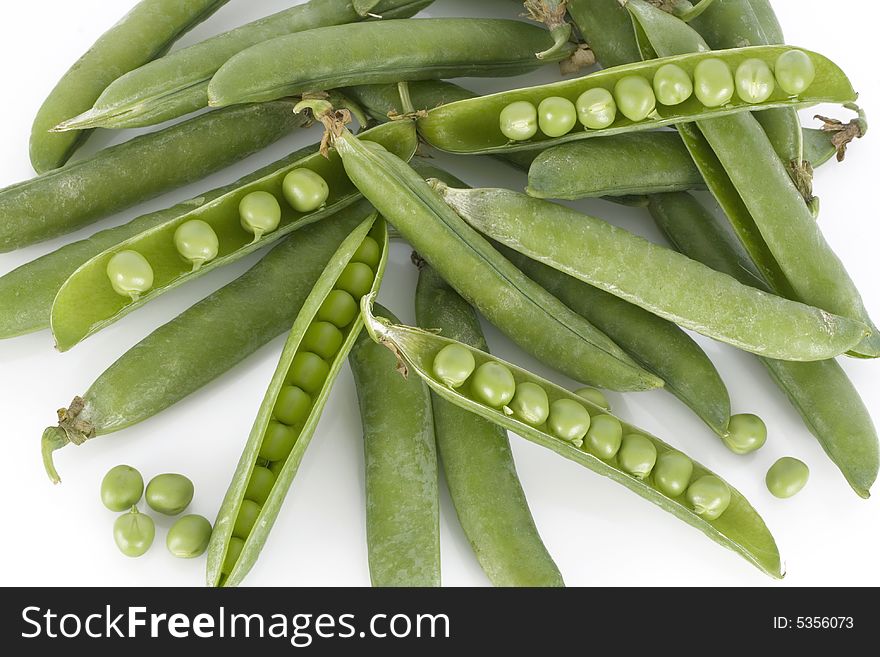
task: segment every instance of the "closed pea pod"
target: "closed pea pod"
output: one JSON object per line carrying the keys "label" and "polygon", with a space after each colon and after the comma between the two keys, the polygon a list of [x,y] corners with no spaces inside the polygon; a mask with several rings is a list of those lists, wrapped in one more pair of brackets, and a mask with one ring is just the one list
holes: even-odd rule
{"label": "closed pea pod", "polygon": [[765,481],[768,489],[775,497],[783,499],[792,497],[802,490],[809,478],[809,468],[801,461],[792,457],[782,457],[773,464],[766,474]]}

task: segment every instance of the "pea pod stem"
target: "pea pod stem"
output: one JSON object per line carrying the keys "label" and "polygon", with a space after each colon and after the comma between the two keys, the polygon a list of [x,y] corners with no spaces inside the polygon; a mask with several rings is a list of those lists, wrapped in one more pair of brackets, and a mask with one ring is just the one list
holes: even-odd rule
{"label": "pea pod stem", "polygon": [[571,25],[565,20],[566,12],[566,0],[527,0],[523,2],[526,12],[526,16],[532,20],[545,24],[553,38],[554,42],[551,47],[535,54],[538,59],[544,59],[553,55],[563,47],[569,40],[571,36]]}

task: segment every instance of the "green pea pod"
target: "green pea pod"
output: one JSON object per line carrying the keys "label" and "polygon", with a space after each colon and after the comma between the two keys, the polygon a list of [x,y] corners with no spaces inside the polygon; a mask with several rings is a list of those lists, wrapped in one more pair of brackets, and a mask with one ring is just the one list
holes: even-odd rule
{"label": "green pea pod", "polygon": [[[809,429],[858,495],[866,498],[877,476],[880,463],[877,434],[869,413],[855,388],[840,365],[834,360],[798,363],[761,358],[772,378],[783,391],[800,414]],[[656,223],[679,251],[745,283],[769,291],[769,284],[753,271],[753,267],[733,237],[706,208],[690,195],[679,193],[653,196],[649,207]]]}
{"label": "green pea pod", "polygon": [[571,25],[565,20],[567,0],[526,0],[522,3],[526,10],[526,16],[533,20],[544,24],[550,32],[554,44],[545,50],[536,53],[537,59],[544,59],[553,55],[565,47],[571,36]]}
{"label": "green pea pod", "polygon": [[261,149],[308,122],[301,116],[293,115],[291,101],[237,107],[220,112],[211,112],[157,132],[141,136],[28,181],[0,190],[0,252],[6,252],[74,231],[101,218],[206,176]]}
{"label": "green pea pod", "polygon": [[[86,393],[61,412],[59,426],[47,428],[43,436],[43,456],[47,474],[56,483],[60,480],[53,464],[53,452],[69,444],[80,445],[93,438],[118,431],[152,417],[212,381],[289,328],[319,275],[341,242],[370,212],[369,204],[362,201],[337,214],[334,220],[306,227],[279,245],[241,277],[209,296],[151,334],[123,355],[97,378]],[[177,356],[168,360],[169,351]],[[162,368],[155,367],[158,362],[165,363]]]}
{"label": "green pea pod", "polygon": [[[373,213],[352,230],[333,255],[311,290],[296,318],[219,512],[208,549],[207,582],[210,586],[237,586],[253,567],[263,547],[315,430],[336,378],[364,325],[354,304],[354,315],[345,323],[334,321],[343,339],[312,346],[304,346],[310,329],[322,318],[326,302],[334,292],[339,292],[344,272],[368,237],[380,246],[381,251],[367,288],[374,294],[381,281],[387,260],[388,237],[385,223]],[[268,460],[269,469],[278,473],[268,495],[262,505],[246,496],[254,471]],[[294,410],[283,410],[282,391],[293,386],[307,401]],[[303,366],[301,362],[320,360],[319,368]],[[323,350],[321,357],[307,349]]]}
{"label": "green pea pod", "polygon": [[367,16],[370,12],[374,11],[381,0],[353,0],[352,4],[356,12],[361,16]]}
{"label": "green pea pod", "polygon": [[30,140],[30,159],[38,174],[63,166],[89,134],[78,131],[61,134],[49,132],[59,123],[89,109],[110,83],[124,74],[162,55],[178,38],[209,17],[229,0],[198,0],[194,2],[182,3],[177,0],[142,0],[114,26],[100,37],[89,50],[65,74],[49,94],[35,117]]}
{"label": "green pea pod", "polygon": [[[500,76],[519,75],[539,68],[542,63],[562,60],[570,54],[572,48],[565,48],[544,60],[535,59],[534,53],[548,47],[552,41],[545,30],[522,22],[499,19],[477,19],[433,18],[429,19],[396,20],[325,27],[274,39],[252,47],[229,60],[214,76],[208,88],[210,105],[215,106],[269,100],[312,91],[318,91],[365,83],[382,83],[450,77]],[[310,66],[298,66],[303,60],[311,62]]]}
{"label": "green pea pod", "polygon": [[[437,447],[435,441],[430,391],[424,382],[416,377],[405,379],[396,373],[394,354],[361,333],[352,349],[349,359],[356,386],[364,433],[367,543],[371,581],[374,587],[440,586],[440,549]],[[386,309],[377,306],[376,311],[391,322],[399,321]]]}
{"label": "green pea pod", "polygon": [[[52,305],[51,324],[58,350],[64,351],[166,292],[238,259],[307,225],[331,215],[360,198],[360,193],[348,179],[338,155],[331,152],[327,158],[317,152],[275,170],[258,180],[242,185],[220,197],[191,211],[122,241],[97,255],[77,269],[61,287]],[[282,187],[285,178],[292,170],[306,169],[320,175],[329,186],[330,195],[323,206],[311,212],[297,212],[286,202],[281,201],[282,215],[278,228],[255,241],[253,235],[242,227],[239,207],[243,198],[255,192],[267,192],[283,200]],[[153,287],[135,300],[117,293],[111,285],[106,272],[108,265],[117,254],[124,251],[134,251],[144,256],[151,265],[154,275]],[[219,238],[219,252],[217,257],[194,270],[191,262],[182,258],[175,245],[174,235],[180,226],[194,220],[201,220],[208,224]],[[359,136],[380,144],[407,161],[415,151],[417,143],[409,126],[389,122]]]}
{"label": "green pea pod", "polygon": [[[518,477],[506,430],[435,395],[433,405],[436,440],[447,485],[461,525],[483,570],[495,586],[508,587],[537,586],[564,586],[562,576],[540,537]],[[457,340],[483,351],[488,351],[475,311],[431,267],[421,262],[416,298],[416,314],[419,325],[427,329],[439,329],[443,336]]]}
{"label": "green pea pod", "polygon": [[[590,415],[610,416],[605,410],[574,394],[510,363],[503,362],[486,353],[450,339],[419,329],[392,324],[374,316],[370,307],[372,299],[366,296],[362,301],[362,312],[367,330],[374,340],[392,349],[409,375],[416,375],[423,379],[437,395],[560,455],[617,482],[702,531],[710,538],[736,552],[770,576],[780,578],[784,575],[775,541],[760,516],[739,492],[729,486],[731,501],[729,507],[718,517],[711,519],[699,514],[686,500],[686,496],[669,497],[658,489],[650,475],[640,478],[626,473],[618,464],[615,457],[603,460],[570,441],[556,437],[547,425],[532,426],[499,409],[491,408],[467,396],[464,388],[453,389],[437,380],[432,373],[434,360],[440,349],[453,344],[470,352],[477,366],[493,362],[508,370],[517,384],[528,382],[542,388],[551,404],[563,400],[587,409]],[[625,434],[637,434],[643,436],[653,444],[658,456],[674,451],[672,447],[638,428],[615,418]],[[703,466],[693,461],[693,481],[712,473]]]}
{"label": "green pea pod", "polygon": [[641,57],[634,36],[632,23],[626,11],[617,0],[568,0],[568,12],[573,22],[592,50],[601,64],[605,67],[617,66],[639,61]]}

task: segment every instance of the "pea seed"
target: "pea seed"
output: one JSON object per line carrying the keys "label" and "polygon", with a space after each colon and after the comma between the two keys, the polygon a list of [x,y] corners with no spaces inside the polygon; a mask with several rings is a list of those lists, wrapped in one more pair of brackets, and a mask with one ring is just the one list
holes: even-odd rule
{"label": "pea seed", "polygon": [[330,367],[326,361],[316,354],[309,352],[300,351],[294,357],[286,382],[291,385],[297,386],[309,394],[313,395],[319,392],[329,373]]}
{"label": "pea seed", "polygon": [[114,291],[121,296],[128,296],[134,301],[152,288],[154,281],[154,273],[150,264],[144,256],[137,252],[129,250],[125,250],[113,255],[108,263],[106,271],[109,280]]}
{"label": "pea seed", "polygon": [[668,106],[675,106],[681,104],[693,95],[694,89],[693,83],[687,72],[675,64],[667,64],[660,67],[655,74],[653,81],[653,87],[657,100],[662,104]]}
{"label": "pea seed", "polygon": [[562,439],[580,444],[590,427],[591,423],[591,418],[588,411],[583,405],[568,399],[560,399],[551,404],[548,424],[553,434]]}
{"label": "pea seed", "polygon": [[761,418],[752,414],[737,414],[730,417],[727,435],[722,437],[725,444],[730,450],[737,454],[746,454],[756,451],[766,443],[767,429],[765,424]]}
{"label": "pea seed", "polygon": [[285,176],[282,185],[283,195],[292,208],[298,212],[303,213],[313,212],[325,204],[329,196],[329,186],[322,176],[309,169],[300,168],[293,170]]}
{"label": "pea seed", "polygon": [[639,122],[644,120],[655,111],[656,99],[651,85],[643,76],[631,75],[620,79],[615,85],[614,94],[617,106],[621,113],[633,122]]}
{"label": "pea seed", "polygon": [[730,504],[731,498],[730,489],[724,481],[712,475],[704,475],[692,483],[687,489],[686,496],[689,503],[693,506],[695,513],[708,520],[714,520],[721,516]]}
{"label": "pea seed", "polygon": [[256,502],[263,506],[267,500],[276,481],[276,476],[268,467],[254,467],[245,492],[245,497]]}
{"label": "pea seed", "polygon": [[278,460],[280,461],[275,461],[271,462],[268,468],[273,475],[277,478],[280,474],[286,461],[282,460]]}
{"label": "pea seed", "polygon": [[275,418],[284,424],[293,427],[300,426],[307,418],[312,405],[312,400],[311,396],[297,386],[291,386],[287,385],[282,388],[278,395],[273,413]]}
{"label": "pea seed", "polygon": [[175,557],[187,559],[199,557],[206,551],[212,534],[212,527],[210,522],[202,516],[191,514],[180,517],[169,529],[166,539],[166,546],[169,552]]}
{"label": "pea seed", "polygon": [[671,451],[660,454],[653,472],[654,481],[659,490],[669,497],[674,498],[685,492],[690,482],[693,471],[693,463],[690,458],[680,452]]}
{"label": "pea seed", "polygon": [[510,402],[515,393],[516,385],[512,374],[507,367],[494,361],[490,361],[482,365],[475,371],[472,383],[472,392],[478,400],[493,408],[501,408]]}
{"label": "pea seed", "polygon": [[110,511],[120,512],[131,508],[139,502],[144,492],[144,483],[141,474],[135,469],[127,465],[118,465],[108,471],[101,482],[100,493],[102,502]]}
{"label": "pea seed", "polygon": [[181,513],[191,503],[194,492],[194,486],[188,478],[179,474],[168,473],[156,476],[147,484],[145,496],[147,503],[154,511],[171,516]]}
{"label": "pea seed", "polygon": [[356,300],[360,299],[369,292],[375,279],[375,273],[370,267],[362,263],[358,263],[350,262],[344,269],[336,283],[336,288],[348,292]]}
{"label": "pea seed", "polygon": [[282,213],[281,207],[278,201],[271,193],[263,191],[256,191],[245,196],[240,202],[239,211],[242,227],[254,235],[254,242],[258,241],[263,235],[275,231],[280,224]]}
{"label": "pea seed", "polygon": [[733,76],[727,64],[718,58],[704,59],[696,65],[694,72],[695,84],[695,94],[698,100],[707,108],[719,107],[728,103],[733,96],[735,88]]}
{"label": "pea seed", "polygon": [[114,523],[113,531],[114,541],[121,552],[125,555],[133,558],[140,557],[148,551],[152,544],[155,537],[155,525],[152,519],[148,516],[140,513],[136,507],[132,507],[129,512],[118,517]]}
{"label": "pea seed", "polygon": [[302,350],[312,352],[318,355],[325,360],[330,361],[336,356],[344,341],[344,336],[338,328],[329,322],[321,321],[314,321],[305,332],[300,347]]}
{"label": "pea seed", "polygon": [[612,125],[616,119],[617,107],[611,92],[603,88],[594,88],[586,91],[580,95],[576,102],[576,107],[579,121],[588,129],[603,129]]}
{"label": "pea seed", "polygon": [[581,397],[607,411],[611,411],[611,406],[606,397],[600,390],[590,387],[583,387],[574,392],[575,394]]}
{"label": "pea seed", "polygon": [[329,322],[340,328],[344,328],[353,322],[359,311],[357,304],[352,296],[348,293],[342,290],[332,290],[327,296],[316,314],[316,320]]}
{"label": "pea seed", "polygon": [[657,450],[652,440],[640,434],[628,434],[623,437],[621,446],[617,456],[621,468],[638,479],[642,479],[650,474],[657,461]]}
{"label": "pea seed", "polygon": [[775,497],[784,499],[792,497],[802,490],[809,480],[809,468],[804,462],[792,457],[782,457],[773,464],[766,474],[765,482],[768,489]]}
{"label": "pea seed", "polygon": [[233,529],[233,535],[240,538],[245,539],[249,536],[255,525],[262,509],[261,505],[249,499],[244,499],[240,507]]}
{"label": "pea seed", "polygon": [[791,50],[780,55],[777,59],[775,65],[775,77],[781,89],[791,96],[796,96],[807,90],[812,84],[815,78],[815,68],[811,59],[806,53],[798,50]]}
{"label": "pea seed", "polygon": [[761,103],[766,101],[772,94],[775,88],[775,80],[774,75],[770,68],[763,60],[753,58],[745,61],[736,68],[735,79],[737,94],[742,101],[749,103]]}
{"label": "pea seed", "polygon": [[381,248],[376,240],[371,237],[367,236],[352,257],[352,262],[359,262],[365,264],[375,271],[380,263],[381,257]]}
{"label": "pea seed", "polygon": [[506,106],[500,113],[500,130],[509,139],[515,141],[522,141],[530,139],[536,135],[538,130],[537,111],[534,105],[526,101],[517,101]]}
{"label": "pea seed", "polygon": [[[273,462],[280,462],[280,468],[287,458],[296,442],[298,437],[298,432],[290,427],[275,421],[269,421],[260,449],[259,456]],[[276,464],[273,463],[270,469]]]}
{"label": "pea seed", "polygon": [[620,423],[615,417],[603,414],[595,416],[592,420],[586,435],[586,445],[589,451],[603,460],[609,460],[617,454],[622,442],[622,427]]}
{"label": "pea seed", "polygon": [[553,138],[560,137],[570,132],[577,122],[577,111],[574,104],[566,98],[558,97],[550,97],[542,100],[538,107],[538,120],[541,131],[547,136]]}
{"label": "pea seed", "polygon": [[232,572],[234,567],[241,555],[245,543],[242,539],[232,536],[229,541],[222,568],[222,572],[227,575]]}
{"label": "pea seed", "polygon": [[215,259],[219,252],[219,239],[213,228],[203,220],[191,220],[179,225],[174,234],[174,242],[177,250],[184,259],[192,264],[193,271],[197,271],[202,265]]}
{"label": "pea seed", "polygon": [[475,359],[469,350],[458,344],[449,344],[442,348],[435,357],[433,364],[433,372],[436,378],[450,388],[459,388],[471,376],[476,366]]}
{"label": "pea seed", "polygon": [[530,382],[517,384],[514,396],[509,405],[511,413],[518,419],[536,427],[545,423],[550,413],[550,407],[547,394],[541,386]]}

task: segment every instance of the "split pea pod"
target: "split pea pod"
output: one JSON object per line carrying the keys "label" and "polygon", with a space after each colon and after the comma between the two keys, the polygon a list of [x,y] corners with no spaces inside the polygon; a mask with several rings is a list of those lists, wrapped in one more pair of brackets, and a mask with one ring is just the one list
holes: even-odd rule
{"label": "split pea pod", "polygon": [[[438,450],[447,485],[460,523],[483,570],[495,586],[564,586],[562,576],[540,537],[518,477],[507,434],[504,429],[433,394],[434,424]],[[426,329],[439,329],[442,335],[486,352],[488,349],[475,312],[430,266],[422,262],[416,294],[416,314],[419,325]]]}
{"label": "split pea pod", "polygon": [[[311,0],[176,51],[130,72],[116,80],[78,111],[59,117],[49,128],[61,123],[64,130],[97,127],[119,129],[152,125],[202,109],[208,105],[208,84],[213,75],[227,60],[248,47],[291,33],[361,20],[362,16],[355,11],[350,0]],[[406,18],[430,4],[432,0],[381,0],[373,9],[374,13],[390,18]]]}
{"label": "split pea pod", "polygon": [[221,112],[211,112],[151,134],[144,135],[28,181],[0,190],[0,252],[6,252],[74,231],[101,218],[188,183],[200,179],[261,149],[308,122],[292,112],[293,104],[287,100],[271,103],[230,108]]}
{"label": "split pea pod", "polygon": [[[359,298],[378,290],[386,265],[388,240],[385,222],[373,213],[358,224],[342,242],[314,283],[294,322],[228,490],[218,513],[208,550],[207,581],[209,586],[236,587],[253,567],[265,543],[315,430],[338,374],[363,326],[358,310]],[[265,471],[275,477],[270,480]]]}
{"label": "split pea pod", "polygon": [[199,0],[183,3],[176,0],[142,0],[114,26],[100,37],[88,51],[65,74],[46,98],[35,117],[30,140],[30,157],[36,173],[42,173],[62,166],[87,137],[87,133],[77,131],[61,134],[49,132],[58,124],[89,109],[109,84],[124,74],[160,56],[180,37],[222,7],[229,0]]}
{"label": "split pea pod", "polygon": [[[370,310],[371,297],[362,299],[362,312],[367,330],[374,340],[394,350],[409,375],[421,377],[437,395],[624,486],[702,531],[711,539],[732,550],[772,577],[781,578],[783,574],[779,553],[773,537],[756,511],[738,491],[698,463],[681,454],[664,442],[608,413],[587,400],[529,372],[462,343],[419,329],[393,324],[374,316]],[[508,399],[524,386],[540,391],[542,399],[536,405],[546,409],[545,422],[528,420],[509,405],[502,406],[485,400],[503,392]],[[449,354],[468,357],[473,365],[460,369],[461,383],[455,388],[441,381],[435,373],[438,363],[448,359]],[[654,465],[667,460],[671,454],[690,465],[689,470],[679,469],[672,487],[664,476],[662,483]],[[624,458],[627,452],[617,455],[622,446],[630,444],[629,453],[636,442],[641,455],[639,459]]]}
{"label": "split pea pod", "polygon": [[210,83],[208,91],[210,104],[216,106],[269,100],[312,91],[319,91],[366,83],[394,83],[402,81],[451,77],[491,77],[519,75],[539,68],[543,63],[561,60],[570,54],[572,48],[563,48],[543,61],[536,58],[534,53],[550,46],[552,41],[544,29],[518,21],[499,19],[482,19],[430,18],[359,23],[321,28],[270,40],[250,48],[235,56],[220,68]]}
{"label": "split pea pod", "polygon": [[[53,452],[69,444],[80,445],[95,437],[115,432],[143,421],[171,406],[221,375],[274,338],[287,330],[328,261],[346,236],[370,214],[370,206],[362,201],[339,213],[333,220],[306,227],[274,249],[244,275],[209,296],[151,334],[123,355],[97,378],[82,397],[77,397],[68,409],[59,412],[60,425],[45,430],[42,443],[44,463],[48,476],[56,483],[60,481],[53,463]],[[176,355],[172,360],[168,358],[169,349]]]}
{"label": "split pea pod", "polygon": [[[361,195],[347,177],[337,154],[310,153],[299,160],[276,169],[259,179],[239,186],[223,195],[189,212],[137,234],[108,248],[80,266],[60,288],[52,306],[51,325],[58,349],[64,351],[164,293],[215,269],[226,265],[309,224],[329,216],[359,199]],[[153,275],[152,285],[134,298],[119,293],[108,278],[107,271],[114,259],[127,252],[134,252],[146,258]],[[390,123],[361,134],[360,138],[375,141],[407,161],[413,155],[417,144],[410,126]],[[275,200],[279,214],[275,227],[263,226],[258,238],[242,213],[245,203],[262,195],[268,201]],[[212,257],[190,253],[180,241],[180,232],[192,226],[199,226],[216,237]],[[326,187],[320,203],[296,207],[296,194],[312,187],[312,181]]]}
{"label": "split pea pod", "polygon": [[[364,434],[366,501],[366,532],[370,577],[374,587],[441,586],[437,450],[430,390],[418,376],[405,379],[395,371],[396,359],[390,351],[373,341],[362,331],[351,351],[349,359],[356,386]],[[387,309],[375,306],[381,316],[394,323],[398,321]]]}

